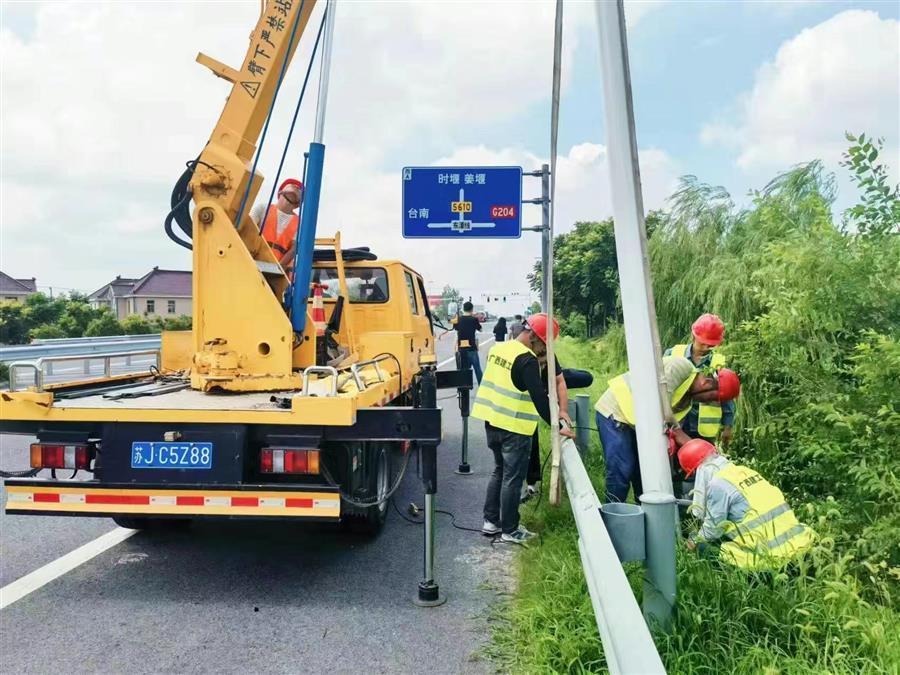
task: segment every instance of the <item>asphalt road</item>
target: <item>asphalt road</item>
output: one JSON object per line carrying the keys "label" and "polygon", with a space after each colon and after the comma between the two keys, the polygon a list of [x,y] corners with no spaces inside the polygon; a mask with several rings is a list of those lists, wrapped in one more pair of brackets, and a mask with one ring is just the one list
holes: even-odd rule
{"label": "asphalt road", "polygon": [[[477,654],[489,636],[487,617],[491,604],[511,588],[513,547],[493,544],[480,534],[453,529],[447,516],[437,515],[436,578],[449,601],[439,608],[423,609],[411,604],[422,572],[423,526],[404,522],[393,509],[383,532],[375,540],[349,535],[324,526],[236,523],[197,523],[183,532],[140,532],[0,610],[0,673],[314,672],[353,673],[477,673],[503,670],[502,664],[486,662]],[[108,519],[0,516],[0,588],[116,528]],[[470,461],[475,475],[466,478],[452,473],[459,461],[461,423],[455,396],[439,391],[444,414],[444,440],[439,449],[438,507],[453,512],[460,524],[479,528],[484,490],[492,462],[477,421],[470,425]],[[6,470],[26,467],[29,438],[3,435],[0,439],[0,466]],[[411,502],[422,503],[422,488],[413,464],[394,500],[402,508]],[[439,362],[452,355],[452,337],[438,341]]]}

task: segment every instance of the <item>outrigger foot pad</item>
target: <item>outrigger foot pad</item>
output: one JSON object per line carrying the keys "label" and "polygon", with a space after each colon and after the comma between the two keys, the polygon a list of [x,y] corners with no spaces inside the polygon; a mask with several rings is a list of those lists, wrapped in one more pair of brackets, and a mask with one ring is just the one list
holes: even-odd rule
{"label": "outrigger foot pad", "polygon": [[446,602],[446,595],[441,594],[439,590],[439,586],[432,581],[421,581],[418,585],[418,595],[413,599],[413,603],[420,607],[434,607],[442,605]]}
{"label": "outrigger foot pad", "polygon": [[473,475],[471,469],[470,465],[467,463],[462,463],[458,465],[458,469],[454,473],[461,475]]}

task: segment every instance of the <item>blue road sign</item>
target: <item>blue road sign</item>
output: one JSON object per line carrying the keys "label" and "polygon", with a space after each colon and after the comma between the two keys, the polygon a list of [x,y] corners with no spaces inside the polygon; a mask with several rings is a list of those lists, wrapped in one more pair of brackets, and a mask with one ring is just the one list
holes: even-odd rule
{"label": "blue road sign", "polygon": [[402,171],[403,199],[403,237],[408,238],[445,238],[449,239],[484,238],[517,238],[521,236],[522,167],[405,167]]}

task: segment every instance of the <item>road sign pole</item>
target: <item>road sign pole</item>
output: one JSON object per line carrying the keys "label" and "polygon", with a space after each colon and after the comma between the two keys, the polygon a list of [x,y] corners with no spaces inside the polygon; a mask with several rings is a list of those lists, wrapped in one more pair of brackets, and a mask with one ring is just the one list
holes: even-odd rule
{"label": "road sign pole", "polygon": [[547,272],[549,267],[550,243],[550,166],[544,163],[541,168],[542,198],[542,262],[541,305],[544,312],[548,312],[549,302],[549,292],[550,285],[547,281]]}
{"label": "road sign pole", "polygon": [[664,627],[669,626],[676,598],[674,529],[677,519],[664,426],[664,398],[660,393],[662,363],[647,251],[647,243],[631,91],[623,1],[598,0],[595,4],[598,24],[604,99],[605,134],[608,151],[616,247],[618,262],[626,344],[634,403],[639,461],[644,493],[640,500],[646,504],[647,536],[644,590],[644,617]]}

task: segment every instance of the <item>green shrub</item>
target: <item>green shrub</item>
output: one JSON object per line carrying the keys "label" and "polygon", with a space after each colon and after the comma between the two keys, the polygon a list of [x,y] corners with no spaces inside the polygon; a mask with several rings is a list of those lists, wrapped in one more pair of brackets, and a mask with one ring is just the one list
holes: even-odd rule
{"label": "green shrub", "polygon": [[[716,312],[727,322],[723,350],[742,377],[735,438],[728,454],[741,463],[751,465],[782,488],[799,517],[819,533],[818,544],[798,574],[761,579],[680,550],[678,564],[679,602],[673,631],[656,639],[666,666],[671,673],[860,673],[897,672],[900,656],[898,597],[900,593],[900,464],[896,447],[900,434],[900,191],[887,185],[886,170],[878,162],[880,143],[853,137],[845,161],[861,191],[860,203],[848,210],[839,224],[833,218],[834,179],[816,162],[796,167],[753,195],[751,208],[738,211],[725,191],[686,177],[671,201],[671,211],[656,220],[649,250],[662,348],[690,339],[690,324],[701,312]],[[542,532],[544,544],[522,554],[520,595],[499,613],[493,652],[522,672],[595,672],[602,665],[598,637],[581,573],[572,519],[567,508],[550,511],[543,505],[525,521]],[[597,380],[591,391],[594,401],[610,376],[627,369],[622,327],[613,324],[600,341],[559,340],[560,361],[567,366],[592,368]],[[603,470],[597,439],[588,467],[598,492],[603,492]],[[641,593],[639,569],[628,568],[636,594]]]}

